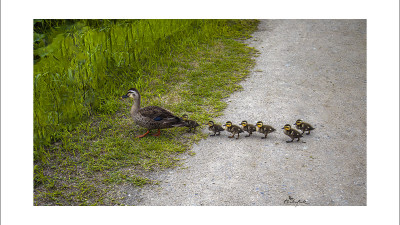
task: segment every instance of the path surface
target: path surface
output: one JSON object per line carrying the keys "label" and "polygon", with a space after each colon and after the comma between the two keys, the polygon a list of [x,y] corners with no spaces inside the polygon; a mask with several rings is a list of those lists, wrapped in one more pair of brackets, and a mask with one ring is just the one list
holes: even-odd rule
{"label": "path surface", "polygon": [[[255,67],[248,78],[241,83],[244,89],[235,93],[227,100],[229,104],[222,117],[214,119],[221,124],[229,120],[238,125],[243,119],[255,124],[259,119],[275,127],[277,132],[270,134],[267,139],[262,140],[260,133],[246,139],[243,134],[238,140],[227,138],[227,133],[223,131],[220,137],[209,137],[193,147],[194,156],[184,156],[184,166],[155,174],[150,178],[159,180],[161,184],[140,189],[129,187],[122,191],[127,193],[124,203],[128,205],[253,205],[286,205],[290,195],[293,201],[306,201],[298,205],[366,205],[366,24],[364,20],[262,20],[259,29],[247,43],[260,51]],[[295,142],[285,143],[289,139],[282,131],[283,125],[287,123],[293,124],[299,117],[317,127],[315,131],[303,138],[306,143]]]}

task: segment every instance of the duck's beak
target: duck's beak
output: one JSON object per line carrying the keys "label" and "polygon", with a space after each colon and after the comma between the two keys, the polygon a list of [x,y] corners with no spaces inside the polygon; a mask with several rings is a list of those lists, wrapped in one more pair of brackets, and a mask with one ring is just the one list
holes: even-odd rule
{"label": "duck's beak", "polygon": [[284,127],[280,129],[286,129]]}
{"label": "duck's beak", "polygon": [[122,98],[128,98],[128,96],[126,95],[122,96],[120,97]]}

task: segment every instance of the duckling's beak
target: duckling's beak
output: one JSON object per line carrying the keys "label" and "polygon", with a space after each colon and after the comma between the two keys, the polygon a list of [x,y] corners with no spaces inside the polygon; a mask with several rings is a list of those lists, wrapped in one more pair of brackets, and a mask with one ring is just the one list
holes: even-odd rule
{"label": "duckling's beak", "polygon": [[226,124],[223,124],[223,126],[226,126]]}
{"label": "duckling's beak", "polygon": [[284,127],[280,129],[286,129]]}
{"label": "duckling's beak", "polygon": [[293,125],[297,125],[295,124],[297,123],[293,124]]}
{"label": "duckling's beak", "polygon": [[128,96],[126,95],[122,96],[120,97],[122,98],[128,98]]}

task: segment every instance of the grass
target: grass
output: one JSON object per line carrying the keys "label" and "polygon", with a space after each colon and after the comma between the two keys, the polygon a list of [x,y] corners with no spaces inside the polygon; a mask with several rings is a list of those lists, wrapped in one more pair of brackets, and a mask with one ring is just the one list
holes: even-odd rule
{"label": "grass", "polygon": [[[142,94],[142,106],[157,105],[166,108],[180,116],[185,113],[204,127],[207,121],[220,115],[227,104],[221,100],[242,87],[237,83],[246,77],[254,63],[255,50],[246,46],[239,40],[247,38],[256,29],[257,20],[227,20],[216,25],[210,22],[202,29],[211,29],[217,25],[220,33],[214,36],[205,32],[206,37],[196,41],[189,39],[182,43],[161,47],[168,50],[173,49],[173,57],[165,57],[163,62],[154,63],[139,74],[134,76],[134,82],[117,82],[120,88],[109,89],[110,96],[105,96],[103,101],[85,117],[81,118],[71,126],[66,125],[50,132],[49,143],[37,142],[34,153],[34,205],[120,205],[123,197],[118,191],[119,186],[128,185],[142,187],[148,184],[157,184],[157,181],[149,179],[148,174],[182,165],[178,156],[184,152],[195,157],[195,153],[189,151],[193,143],[209,136],[198,128],[196,133],[187,133],[187,128],[175,128],[162,130],[162,135],[158,137],[148,136],[140,139],[134,138],[147,130],[134,125],[129,116],[129,111],[132,101],[119,99],[131,87],[137,88]],[[119,67],[118,74],[131,75],[132,70],[127,67]],[[173,42],[174,37],[168,37],[162,43]],[[175,29],[174,33],[180,34],[180,29]],[[200,23],[186,23],[192,26]],[[65,85],[68,80],[59,82]],[[55,119],[56,113],[50,117]]]}

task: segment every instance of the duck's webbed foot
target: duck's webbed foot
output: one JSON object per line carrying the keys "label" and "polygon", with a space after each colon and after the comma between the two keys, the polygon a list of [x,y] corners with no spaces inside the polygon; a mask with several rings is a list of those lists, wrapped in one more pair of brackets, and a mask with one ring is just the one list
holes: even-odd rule
{"label": "duck's webbed foot", "polygon": [[141,138],[147,135],[148,133],[149,135],[150,130],[149,130],[144,134],[136,136],[137,138]]}
{"label": "duck's webbed foot", "polygon": [[158,129],[157,133],[152,135],[152,136],[156,136],[156,137],[160,136],[160,129]]}

